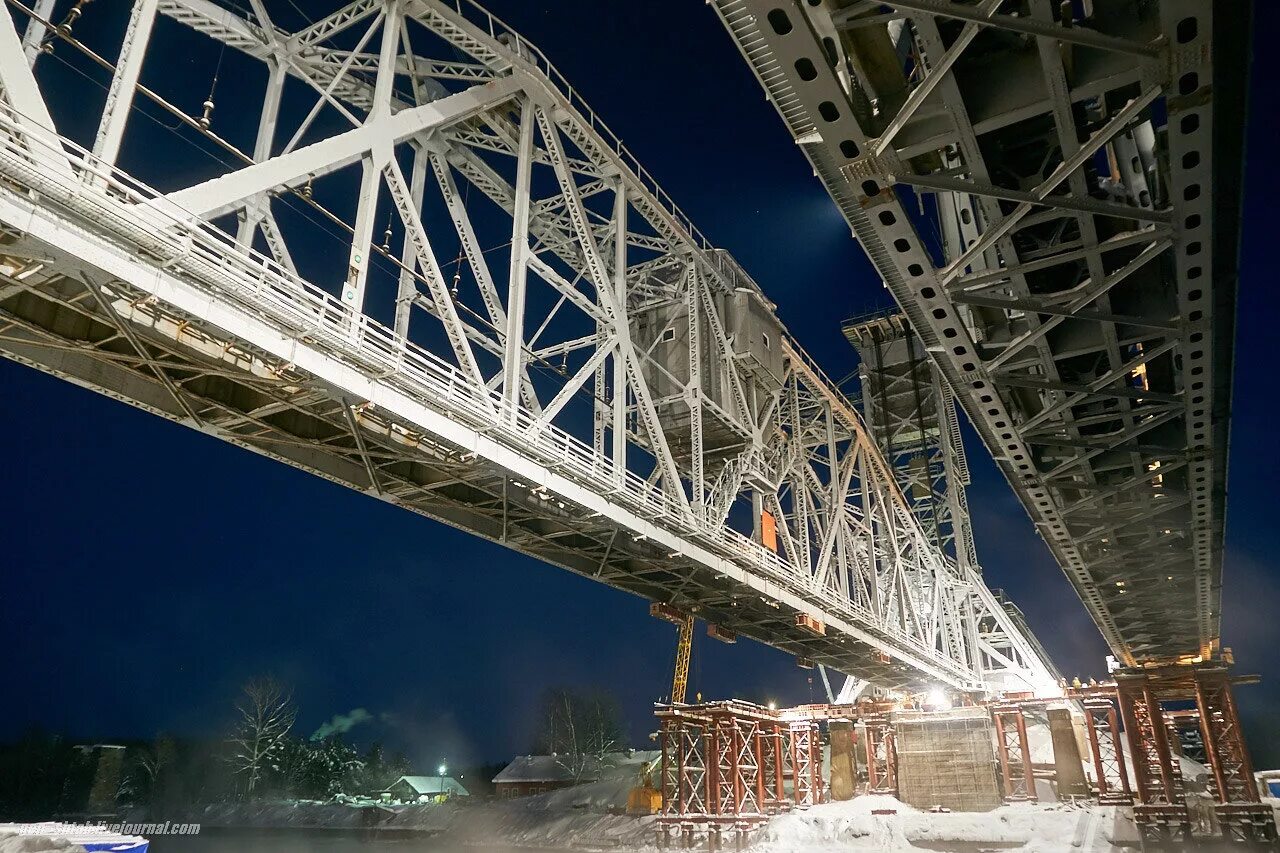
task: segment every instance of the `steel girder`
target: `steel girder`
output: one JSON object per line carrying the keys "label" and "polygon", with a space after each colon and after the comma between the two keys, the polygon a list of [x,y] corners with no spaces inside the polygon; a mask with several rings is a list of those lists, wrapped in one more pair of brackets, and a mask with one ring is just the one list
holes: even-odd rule
{"label": "steel girder", "polygon": [[[419,0],[360,0],[294,34],[275,27],[259,3],[250,20],[207,0],[137,0],[92,152],[57,134],[26,62],[0,64],[5,102],[0,108],[0,353],[195,428],[633,593],[671,603],[749,636],[887,687],[1052,691],[1054,683],[1029,636],[970,569],[959,568],[931,545],[855,411],[780,327],[758,287],[727,253],[713,248],[537,49],[478,6]],[[166,15],[188,27],[167,38],[212,38],[268,68],[251,151],[217,135],[218,121],[182,121],[239,161],[205,181],[161,194],[114,165],[128,145],[128,112],[138,96],[179,115],[166,93],[140,85],[154,15]],[[317,258],[313,222],[338,228],[339,250]],[[312,105],[285,143],[281,103]],[[56,30],[55,51],[85,47]],[[6,14],[0,33],[17,44],[17,29]],[[761,528],[767,514],[776,522],[776,543]],[[304,257],[311,279],[299,275],[294,259]],[[260,107],[241,94],[236,108]]]}
{"label": "steel girder", "polygon": [[1217,651],[1238,224],[1240,152],[1249,14],[1240,5],[1181,1],[1063,4],[1039,0],[857,2],[773,0],[716,0],[715,7],[779,112],[964,407],[1117,656],[1129,663],[1213,656]]}

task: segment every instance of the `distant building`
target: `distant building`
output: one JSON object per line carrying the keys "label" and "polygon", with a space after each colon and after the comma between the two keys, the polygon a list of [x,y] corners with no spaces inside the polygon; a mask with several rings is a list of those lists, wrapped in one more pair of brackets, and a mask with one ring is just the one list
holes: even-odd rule
{"label": "distant building", "polygon": [[116,801],[124,768],[124,762],[127,750],[126,746],[110,744],[79,745],[76,748],[86,762],[93,767],[93,781],[89,792],[86,810],[89,815],[110,815],[116,812]]}
{"label": "distant building", "polygon": [[564,765],[559,757],[552,755],[527,755],[518,756],[493,778],[496,795],[501,798],[510,798],[534,795],[590,781],[596,781],[599,777],[598,768],[592,768],[576,780],[571,770]]}
{"label": "distant building", "polygon": [[402,776],[382,792],[382,798],[393,802],[408,803],[424,803],[451,797],[469,796],[467,789],[451,776]]}
{"label": "distant building", "polygon": [[492,779],[498,798],[524,797],[605,779],[639,779],[647,765],[656,759],[661,753],[630,751],[606,754],[602,759],[589,759],[582,773],[576,779],[565,756],[547,755],[532,755],[518,756]]}

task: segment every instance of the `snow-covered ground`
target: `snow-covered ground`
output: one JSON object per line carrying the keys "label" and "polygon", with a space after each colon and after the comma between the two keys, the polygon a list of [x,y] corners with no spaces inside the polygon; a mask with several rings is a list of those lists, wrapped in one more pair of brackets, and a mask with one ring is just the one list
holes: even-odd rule
{"label": "snow-covered ground", "polygon": [[[986,813],[935,813],[911,807],[889,796],[865,795],[846,802],[831,803],[776,816],[752,838],[752,849],[765,853],[801,853],[805,851],[870,851],[951,850],[965,853],[994,848],[1032,853],[1108,853],[1136,845],[1138,839],[1125,810],[1059,803],[1005,805]],[[656,818],[623,815],[629,790],[639,779],[639,765],[618,768],[599,781],[529,797],[485,802],[460,798],[447,804],[378,807],[378,828],[421,832],[464,845],[572,850],[654,851],[656,839]],[[188,817],[207,826],[354,830],[367,826],[361,808],[338,804],[282,802],[273,804],[210,806]],[[1191,780],[1204,773],[1203,767],[1183,759],[1183,774]]]}
{"label": "snow-covered ground", "polygon": [[136,851],[147,849],[146,841],[138,836],[118,834],[103,827],[53,822],[34,824],[0,824],[0,853],[83,853],[87,850],[103,850]]}
{"label": "snow-covered ground", "polygon": [[1010,804],[985,813],[934,813],[918,810],[889,796],[859,796],[849,801],[825,804],[773,818],[760,834],[754,847],[765,853],[787,853],[814,850],[906,851],[922,847],[944,851],[947,842],[956,842],[961,849],[976,849],[985,843],[1033,853],[1099,853],[1113,849],[1113,842],[1124,842],[1133,838],[1122,820],[1118,824],[1115,808],[1088,808],[1054,804]]}
{"label": "snow-covered ground", "polygon": [[[800,853],[813,850],[904,851],[916,849],[973,851],[988,845],[1031,853],[1105,853],[1136,842],[1132,826],[1121,810],[1060,804],[1010,804],[985,813],[933,813],[917,809],[885,795],[863,795],[846,802],[831,803],[774,817],[752,840],[752,849],[767,853]],[[651,851],[656,845],[656,819],[618,814],[625,802],[630,780],[610,779],[532,797],[497,802],[395,807],[378,824],[384,829],[421,831],[466,844],[558,849]],[[279,804],[248,811],[241,805],[234,814],[205,812],[206,825],[351,828],[360,826],[359,810],[341,806]],[[895,814],[874,814],[887,809]]]}
{"label": "snow-covered ground", "polygon": [[0,853],[83,853],[84,847],[64,840],[51,838],[46,836],[26,835],[20,835],[0,829]]}

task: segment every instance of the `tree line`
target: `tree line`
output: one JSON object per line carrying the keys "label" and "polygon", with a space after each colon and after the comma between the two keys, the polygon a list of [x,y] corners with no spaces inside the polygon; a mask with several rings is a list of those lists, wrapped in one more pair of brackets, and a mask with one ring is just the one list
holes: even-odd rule
{"label": "tree line", "polygon": [[[189,806],[208,803],[289,800],[333,801],[353,797],[376,797],[396,780],[415,771],[403,752],[388,756],[378,741],[362,751],[345,739],[342,731],[326,724],[308,738],[295,732],[298,709],[288,686],[271,677],[259,677],[244,684],[234,704],[233,720],[222,738],[185,738],[161,733],[153,741],[123,740],[104,748],[74,742],[64,736],[33,728],[15,742],[0,743],[0,820],[44,820],[52,817],[103,816],[139,809],[154,815],[174,815]],[[617,701],[603,692],[565,688],[549,688],[538,706],[531,752],[552,755],[574,780],[584,781],[626,745]],[[480,793],[504,763],[475,769],[464,781],[474,794]]]}
{"label": "tree line", "polygon": [[75,743],[64,736],[33,728],[15,742],[0,745],[0,818],[16,820],[43,820],[51,817],[111,813],[138,808],[154,813],[171,813],[191,804],[282,799],[331,800],[341,796],[375,796],[412,767],[403,753],[388,756],[379,742],[360,752],[338,732],[321,737],[303,737],[293,731],[298,711],[288,687],[273,678],[263,677],[246,682],[235,704],[235,717],[226,737],[219,739],[183,738],[161,733],[152,741],[131,740],[115,741],[111,750]]}

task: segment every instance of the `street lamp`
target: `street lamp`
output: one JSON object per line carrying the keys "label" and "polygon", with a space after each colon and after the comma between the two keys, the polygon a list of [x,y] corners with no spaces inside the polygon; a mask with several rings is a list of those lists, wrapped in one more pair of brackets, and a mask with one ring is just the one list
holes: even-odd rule
{"label": "street lamp", "polygon": [[439,783],[438,792],[440,801],[444,801],[445,793],[443,783],[443,779],[447,771],[447,767],[443,762],[438,768]]}

